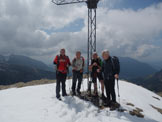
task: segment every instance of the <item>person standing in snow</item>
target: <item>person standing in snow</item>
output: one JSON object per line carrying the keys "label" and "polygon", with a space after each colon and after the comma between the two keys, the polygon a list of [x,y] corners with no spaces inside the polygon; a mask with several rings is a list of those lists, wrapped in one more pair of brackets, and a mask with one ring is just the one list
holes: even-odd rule
{"label": "person standing in snow", "polygon": [[84,58],[81,56],[81,52],[79,51],[76,52],[76,57],[73,59],[72,64],[73,77],[72,78],[72,95],[76,95],[76,90],[75,92],[76,87],[76,83],[78,79],[77,92],[80,96],[81,93],[80,90],[83,77],[84,62]]}
{"label": "person standing in snow", "polygon": [[[119,106],[119,105],[116,101],[115,86],[115,79],[118,79],[119,77],[119,72],[116,72],[113,67],[113,63],[112,58],[109,54],[109,51],[105,50],[104,52],[103,50],[102,56],[104,60],[103,62],[101,71],[103,72],[104,78],[105,90],[106,88],[107,102],[108,106],[113,107]],[[98,72],[100,71],[99,69]]]}
{"label": "person standing in snow", "polygon": [[56,73],[56,80],[57,78],[56,85],[56,95],[57,99],[61,100],[60,93],[60,83],[62,83],[62,96],[67,96],[66,89],[66,79],[68,71],[69,66],[71,65],[69,57],[65,55],[65,49],[61,49],[60,51],[60,55],[57,55],[54,60],[53,63],[57,66]]}
{"label": "person standing in snow", "polygon": [[104,83],[103,79],[102,72],[97,72],[97,69],[101,69],[102,63],[102,61],[96,52],[94,52],[92,56],[91,64],[89,68],[91,72],[92,81],[94,84],[94,95],[97,96],[98,95],[97,90],[97,78],[98,78],[101,84],[102,95],[102,99],[105,100],[106,98],[104,95]]}

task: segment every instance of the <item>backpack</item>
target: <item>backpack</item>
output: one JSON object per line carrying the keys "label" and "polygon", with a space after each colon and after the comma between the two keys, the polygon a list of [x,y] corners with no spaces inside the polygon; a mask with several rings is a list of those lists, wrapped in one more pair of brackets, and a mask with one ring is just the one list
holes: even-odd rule
{"label": "backpack", "polygon": [[115,74],[119,74],[120,72],[120,65],[119,58],[115,56],[112,56],[111,59],[113,67],[113,69],[115,73]]}

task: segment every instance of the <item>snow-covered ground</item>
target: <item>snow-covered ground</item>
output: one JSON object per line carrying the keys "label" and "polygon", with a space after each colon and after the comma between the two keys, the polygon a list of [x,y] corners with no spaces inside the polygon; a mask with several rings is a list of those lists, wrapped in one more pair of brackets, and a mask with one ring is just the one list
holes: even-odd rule
{"label": "snow-covered ground", "polygon": [[[121,94],[120,100],[122,107],[128,110],[131,110],[136,107],[143,109],[144,118],[139,118],[135,116],[131,116],[128,111],[126,112],[109,111],[109,108],[102,110],[98,114],[98,109],[89,102],[83,101],[76,97],[70,97],[72,96],[65,97],[62,101],[58,101],[55,97],[55,83],[53,84],[42,85],[25,87],[21,88],[13,88],[5,90],[0,90],[0,122],[162,122],[162,115],[156,110],[149,105],[153,105],[156,107],[162,108],[162,98],[152,92],[145,89],[139,86],[123,81],[119,81],[120,89],[120,96]],[[70,88],[71,80],[67,80],[66,85],[67,83],[67,91],[68,93]],[[84,89],[82,84],[82,90],[86,89],[87,80],[84,80]],[[127,102],[134,104],[134,107],[126,105]],[[160,100],[153,98],[153,96],[159,98]]]}

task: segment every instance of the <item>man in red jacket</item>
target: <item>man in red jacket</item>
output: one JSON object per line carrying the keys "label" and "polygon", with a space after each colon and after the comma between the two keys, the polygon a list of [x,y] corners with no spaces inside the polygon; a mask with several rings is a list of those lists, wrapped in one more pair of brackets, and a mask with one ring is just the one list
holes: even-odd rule
{"label": "man in red jacket", "polygon": [[65,55],[65,49],[61,49],[60,51],[60,55],[57,55],[55,58],[53,63],[56,65],[57,65],[56,74],[56,80],[57,78],[56,87],[56,95],[57,99],[61,100],[60,93],[60,83],[62,83],[62,96],[67,96],[66,89],[65,90],[66,86],[66,83],[65,85],[66,79],[66,77],[68,72],[68,68],[71,64],[68,56]]}

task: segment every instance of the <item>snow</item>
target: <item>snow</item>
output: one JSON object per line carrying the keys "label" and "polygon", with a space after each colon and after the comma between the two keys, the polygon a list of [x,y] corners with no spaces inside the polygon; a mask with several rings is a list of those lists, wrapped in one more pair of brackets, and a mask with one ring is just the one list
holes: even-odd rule
{"label": "snow", "polygon": [[[162,98],[150,91],[144,88],[125,81],[119,80],[120,89],[120,102],[122,107],[128,110],[131,110],[136,107],[143,109],[144,118],[139,118],[135,116],[131,116],[128,111],[124,112],[111,111],[107,108],[98,112],[98,109],[89,102],[83,101],[76,97],[69,96],[62,98],[62,101],[58,101],[55,97],[55,89],[56,83],[43,85],[25,87],[21,88],[13,88],[5,90],[0,90],[0,122],[162,122],[162,115],[156,110],[149,105],[153,105],[156,107],[162,108]],[[69,92],[71,84],[71,80],[67,80],[66,85],[67,83],[67,92]],[[85,79],[82,86],[82,90],[86,90],[86,86],[87,82]],[[134,107],[125,104],[129,102],[135,105]],[[159,98],[160,100],[153,98],[153,96]],[[116,100],[119,100],[118,96]]]}

